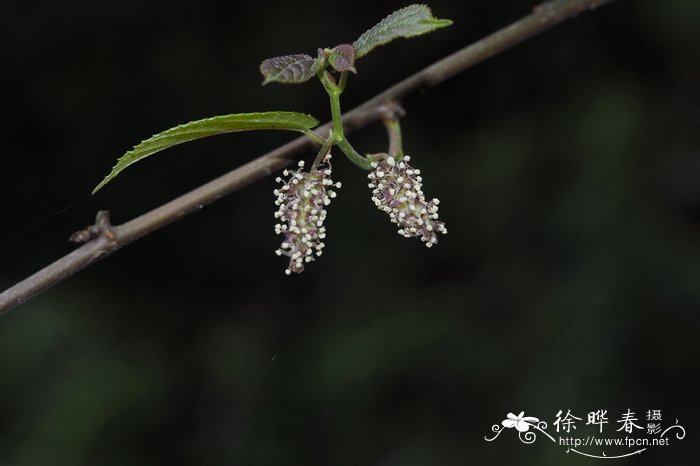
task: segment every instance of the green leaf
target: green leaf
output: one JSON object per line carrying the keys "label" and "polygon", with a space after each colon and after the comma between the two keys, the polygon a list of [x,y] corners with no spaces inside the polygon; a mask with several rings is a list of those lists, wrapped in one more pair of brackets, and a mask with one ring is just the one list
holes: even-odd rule
{"label": "green leaf", "polygon": [[277,57],[264,60],[260,66],[260,71],[264,78],[263,86],[272,82],[289,83],[301,83],[310,79],[320,70],[324,63],[324,57],[314,58],[305,54],[290,55]]}
{"label": "green leaf", "polygon": [[309,115],[293,112],[261,112],[259,113],[248,113],[217,116],[180,125],[157,134],[142,142],[118,159],[110,174],[94,189],[93,194],[103,187],[127,167],[148,156],[165,149],[186,142],[215,135],[232,132],[252,130],[275,129],[284,130],[307,131],[319,124],[318,120]]}
{"label": "green leaf", "polygon": [[399,38],[408,38],[418,36],[452,24],[451,20],[434,18],[430,9],[427,5],[414,4],[401,9],[391,14],[363,34],[353,43],[356,53],[356,59],[366,55],[375,48]]}

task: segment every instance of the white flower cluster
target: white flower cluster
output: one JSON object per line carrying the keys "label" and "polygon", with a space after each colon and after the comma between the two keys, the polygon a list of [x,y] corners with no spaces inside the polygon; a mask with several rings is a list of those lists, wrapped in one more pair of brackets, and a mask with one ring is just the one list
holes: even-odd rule
{"label": "white flower cluster", "polygon": [[399,226],[398,234],[407,237],[419,237],[429,247],[438,242],[436,232],[447,233],[444,223],[438,220],[438,199],[433,199],[427,203],[422,190],[422,178],[418,169],[414,169],[408,163],[411,157],[405,156],[400,161],[388,156],[382,160],[372,163],[373,171],[367,176],[370,180],[369,187],[373,188],[372,199],[376,206],[390,216],[391,221]]}
{"label": "white flower cluster", "polygon": [[305,264],[314,260],[314,254],[320,256],[325,245],[322,241],[326,235],[323,223],[326,217],[326,212],[325,208],[337,194],[329,188],[341,188],[341,183],[334,183],[330,178],[331,173],[330,158],[330,153],[321,165],[315,170],[311,172],[303,171],[304,161],[299,161],[299,170],[284,170],[284,176],[289,177],[288,182],[279,177],[275,180],[283,185],[273,192],[278,197],[275,203],[279,208],[275,215],[280,221],[275,227],[275,233],[285,235],[280,248],[276,250],[276,255],[289,257],[289,265],[285,272],[287,274],[303,272]]}

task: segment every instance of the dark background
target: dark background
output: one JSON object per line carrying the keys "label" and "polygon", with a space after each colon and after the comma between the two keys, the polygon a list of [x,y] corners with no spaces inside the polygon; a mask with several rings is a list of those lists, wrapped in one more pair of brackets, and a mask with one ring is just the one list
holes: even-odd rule
{"label": "dark background", "polygon": [[[266,179],[144,239],[84,271],[0,319],[0,465],[346,465],[587,464],[599,461],[568,454],[543,437],[528,447],[509,430],[491,444],[483,440],[508,412],[537,416],[551,424],[560,408],[585,418],[588,411],[608,409],[611,436],[628,407],[642,420],[648,409],[662,409],[664,426],[679,420],[689,436],[617,464],[696,464],[697,385],[700,296],[700,59],[700,3],[694,0],[623,0],[559,26],[406,102],[405,147],[423,173],[426,194],[441,198],[441,215],[450,231],[433,250],[403,238],[370,201],[365,175],[337,154],[333,171],[344,186],[329,210],[326,254],[299,276],[284,276],[285,261],[275,256],[273,179]],[[72,0],[65,2],[12,2],[3,6],[3,104],[0,239],[0,287],[4,288],[73,249],[66,237],[91,222],[98,209],[108,209],[119,224],[199,185],[291,139],[287,133],[233,134],[180,146],[135,165],[94,197],[86,197],[124,151],[154,133],[183,122],[218,114],[291,109],[328,119],[327,100],[319,84],[261,86],[257,66],[263,58],[349,42],[404,2],[141,2]],[[454,19],[454,27],[378,49],[360,62],[343,98],[346,110],[441,57],[529,13],[535,1],[432,1],[436,16]],[[378,152],[387,147],[382,127],[376,125],[350,137],[360,152]]]}

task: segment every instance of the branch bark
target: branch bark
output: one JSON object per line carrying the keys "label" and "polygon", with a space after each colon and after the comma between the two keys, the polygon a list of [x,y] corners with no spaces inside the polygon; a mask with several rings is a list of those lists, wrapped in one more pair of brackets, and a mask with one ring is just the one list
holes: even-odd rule
{"label": "branch bark", "polygon": [[[99,234],[84,245],[0,294],[0,316],[111,253],[152,232],[186,216],[219,199],[275,172],[288,165],[297,157],[309,150],[315,143],[306,137],[300,137],[197,188],[157,208],[121,225],[107,228],[98,221],[95,227]],[[344,115],[343,122],[346,133],[357,130],[382,118],[382,105],[389,103],[400,103],[411,95],[434,86],[479,63],[565,20],[612,1],[608,0],[555,0],[536,6],[531,14],[440,60],[382,92]],[[330,124],[326,124],[317,130],[323,135],[327,134]]]}

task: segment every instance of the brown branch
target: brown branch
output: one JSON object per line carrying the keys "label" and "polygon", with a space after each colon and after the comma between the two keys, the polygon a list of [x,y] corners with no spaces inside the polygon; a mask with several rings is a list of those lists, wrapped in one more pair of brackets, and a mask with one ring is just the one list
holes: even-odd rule
{"label": "brown branch", "polygon": [[[86,244],[0,294],[0,316],[91,264],[136,240],[162,227],[196,211],[228,194],[236,191],[279,170],[312,147],[314,143],[305,137],[300,137],[204,185],[128,222],[118,226],[111,227],[104,213],[93,226],[83,231],[89,240]],[[400,82],[344,115],[343,123],[347,133],[356,130],[382,118],[381,105],[391,102],[400,102],[416,92],[432,87],[481,62],[569,18],[607,3],[613,0],[556,0],[538,5],[531,14],[448,56]],[[322,134],[326,134],[330,125],[326,124],[318,130]]]}

